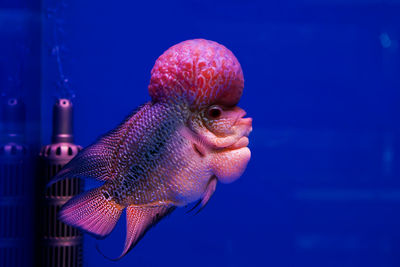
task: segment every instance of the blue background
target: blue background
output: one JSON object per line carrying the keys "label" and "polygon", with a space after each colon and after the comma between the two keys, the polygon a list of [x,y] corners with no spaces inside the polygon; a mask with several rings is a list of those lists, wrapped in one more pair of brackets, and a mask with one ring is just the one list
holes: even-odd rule
{"label": "blue background", "polygon": [[[240,105],[253,119],[253,132],[250,137],[252,158],[243,177],[233,184],[219,186],[209,205],[197,216],[187,215],[185,209],[179,209],[149,232],[125,258],[113,264],[96,251],[96,243],[109,256],[117,256],[122,250],[125,232],[124,218],[109,238],[101,241],[85,236],[84,266],[287,266],[342,266],[400,266],[400,129],[399,125],[400,105],[400,2],[396,0],[349,0],[211,1],[197,0],[175,1],[86,1],[70,0],[63,9],[63,66],[74,93],[76,142],[83,146],[89,145],[100,135],[113,128],[137,106],[149,100],[147,89],[151,69],[158,56],[169,47],[186,39],[203,38],[217,41],[232,50],[241,63],[245,78],[245,89]],[[51,107],[56,96],[63,95],[55,85],[57,81],[56,62],[50,51],[53,45],[51,23],[43,14],[59,1],[44,0],[40,11],[31,6],[32,13],[43,17],[40,66],[42,75],[40,87],[22,90],[21,94],[27,97],[35,90],[40,96],[40,108],[32,109],[41,123],[41,144],[50,143],[51,125]]]}

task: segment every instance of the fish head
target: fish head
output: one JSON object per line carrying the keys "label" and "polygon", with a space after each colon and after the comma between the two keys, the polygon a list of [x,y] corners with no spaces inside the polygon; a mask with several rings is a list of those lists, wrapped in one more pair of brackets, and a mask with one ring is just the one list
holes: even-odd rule
{"label": "fish head", "polygon": [[185,136],[191,140],[201,156],[207,156],[209,166],[212,170],[214,175],[222,182],[231,182],[238,178],[243,173],[250,158],[250,151],[247,147],[248,143],[248,136],[252,129],[252,118],[244,118],[246,112],[237,106],[243,92],[244,84],[243,72],[240,64],[232,52],[224,46],[212,41],[201,39],[195,39],[182,42],[166,50],[157,60],[151,72],[151,79],[148,89],[153,102],[162,101],[184,106],[190,110],[186,124],[182,131]]}
{"label": "fish head", "polygon": [[251,155],[250,151],[248,147],[249,141],[248,137],[252,129],[252,118],[245,117],[246,112],[238,106],[228,107],[217,103],[203,109],[192,117],[189,121],[187,125],[191,133],[195,133],[189,137],[196,146],[196,150],[207,157],[210,168],[219,181],[223,183],[230,183],[238,179],[243,173],[250,159]]}

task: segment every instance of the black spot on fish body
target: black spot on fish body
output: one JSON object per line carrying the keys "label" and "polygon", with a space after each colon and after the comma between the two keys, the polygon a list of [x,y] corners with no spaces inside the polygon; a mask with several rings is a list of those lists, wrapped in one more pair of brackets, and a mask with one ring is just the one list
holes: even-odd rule
{"label": "black spot on fish body", "polygon": [[148,152],[144,152],[146,153],[143,153],[143,156],[145,161],[149,161],[150,160],[150,156],[149,156]]}
{"label": "black spot on fish body", "polygon": [[105,191],[102,192],[105,199],[109,199],[110,197],[110,195]]}
{"label": "black spot on fish body", "polygon": [[132,181],[136,180],[140,177],[144,175],[144,168],[139,165],[132,165],[130,168],[129,172],[128,172],[126,177],[130,180]]}
{"label": "black spot on fish body", "polygon": [[125,178],[126,179],[132,181],[136,180],[137,178],[132,172],[128,172],[128,173]]}
{"label": "black spot on fish body", "polygon": [[163,143],[159,140],[157,140],[154,144],[154,146],[150,148],[149,152],[153,157],[160,153],[161,148],[163,147]]}
{"label": "black spot on fish body", "polygon": [[[147,157],[150,155],[154,158],[161,153],[162,149],[164,148],[174,129],[174,121],[172,120],[167,120],[160,125],[153,134],[153,137],[152,137],[146,150],[150,153],[145,153],[145,157]],[[145,159],[150,160],[150,157]]]}
{"label": "black spot on fish body", "polygon": [[123,184],[122,184],[124,189],[128,189],[130,187],[131,183],[128,181],[130,180],[124,179]]}
{"label": "black spot on fish body", "polygon": [[139,154],[141,157],[141,164],[135,164],[130,167],[128,172],[126,176],[128,179],[133,181],[139,179],[137,178],[143,177],[146,173],[145,169],[153,168],[156,164],[156,160],[160,157],[163,152],[162,151],[166,144],[172,133],[174,128],[173,126],[174,122],[171,120],[167,120],[160,125],[151,135],[147,140],[147,144],[143,148],[142,152]]}

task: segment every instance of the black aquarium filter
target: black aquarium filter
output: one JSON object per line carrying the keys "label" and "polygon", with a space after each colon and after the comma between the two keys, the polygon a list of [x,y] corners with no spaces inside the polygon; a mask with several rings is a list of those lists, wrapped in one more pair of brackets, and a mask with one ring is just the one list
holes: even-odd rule
{"label": "black aquarium filter", "polygon": [[72,103],[67,99],[58,99],[53,108],[53,124],[52,143],[43,147],[40,153],[40,167],[42,190],[44,197],[41,202],[39,221],[41,245],[37,265],[43,267],[75,267],[82,266],[82,235],[80,231],[59,221],[57,215],[62,205],[82,191],[83,183],[79,178],[71,178],[60,181],[46,188],[46,185],[62,167],[81,151],[81,147],[73,143],[73,118],[72,120],[73,108]]}
{"label": "black aquarium filter", "polygon": [[28,147],[25,143],[25,106],[20,99],[14,98],[10,98],[1,103],[1,118],[0,122],[1,128],[0,155],[0,266],[11,266],[15,267],[26,266],[33,266],[32,261],[33,256],[32,252],[33,232],[33,192],[32,188],[33,184],[31,164]]}

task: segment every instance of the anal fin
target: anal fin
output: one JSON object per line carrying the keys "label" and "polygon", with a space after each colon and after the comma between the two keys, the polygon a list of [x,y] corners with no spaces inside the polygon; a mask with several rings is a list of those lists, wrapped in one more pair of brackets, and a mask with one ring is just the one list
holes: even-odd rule
{"label": "anal fin", "polygon": [[119,260],[129,252],[140,240],[149,229],[160,221],[164,217],[170,213],[175,209],[175,206],[134,206],[132,205],[127,207],[126,211],[127,219],[127,233],[125,242],[124,249],[120,256],[113,260]]}

